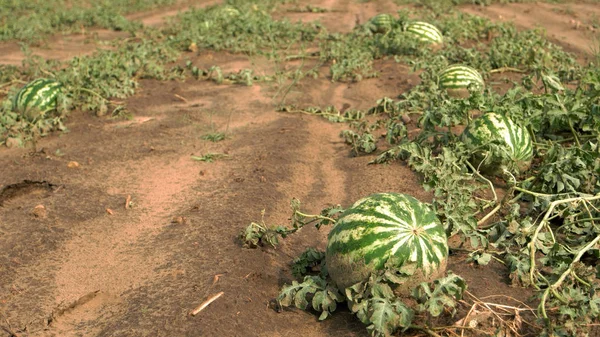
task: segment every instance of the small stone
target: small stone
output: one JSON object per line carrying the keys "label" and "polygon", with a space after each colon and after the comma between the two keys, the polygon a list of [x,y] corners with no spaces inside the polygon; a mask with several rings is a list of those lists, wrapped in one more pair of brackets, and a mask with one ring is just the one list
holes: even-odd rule
{"label": "small stone", "polygon": [[172,219],[171,223],[176,224],[185,224],[186,222],[186,218],[182,216],[177,216]]}
{"label": "small stone", "polygon": [[22,142],[20,139],[11,137],[8,137],[5,141],[5,145],[9,148],[13,148],[22,146]]}
{"label": "small stone", "polygon": [[68,168],[79,168],[80,166],[80,164],[78,162],[74,161],[70,161],[67,165]]}
{"label": "small stone", "polygon": [[411,119],[408,114],[403,114],[401,117],[402,120],[404,124],[409,124],[411,123]]}
{"label": "small stone", "polygon": [[47,212],[46,207],[40,204],[40,205],[35,206],[31,213],[37,218],[42,218],[42,219],[47,217]]}

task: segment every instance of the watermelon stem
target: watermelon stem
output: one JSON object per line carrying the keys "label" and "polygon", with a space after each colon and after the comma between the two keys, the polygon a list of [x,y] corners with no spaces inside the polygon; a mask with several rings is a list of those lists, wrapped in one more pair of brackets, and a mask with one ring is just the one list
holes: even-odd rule
{"label": "watermelon stem", "polygon": [[[531,195],[535,197],[546,198],[554,198],[562,196],[571,196],[575,194],[573,193],[568,193],[570,192],[554,194],[549,194],[531,191],[517,186],[513,186],[513,189],[520,192]],[[586,198],[594,196],[589,194],[584,193],[576,193],[579,197]]]}
{"label": "watermelon stem", "polygon": [[498,73],[511,72],[524,73],[527,71],[519,69],[510,67],[500,67],[502,68],[493,69],[488,72],[491,73]]}
{"label": "watermelon stem", "polygon": [[581,144],[577,135],[577,133],[574,128],[572,124],[572,122],[569,118],[568,123],[569,121],[569,127],[571,131],[573,134],[574,139],[578,147],[581,147]]}
{"label": "watermelon stem", "polygon": [[[428,327],[427,326],[415,325],[411,325],[407,328],[411,329],[418,330],[423,332],[430,336],[435,337],[443,337]],[[456,328],[458,327],[454,327],[452,328]]]}
{"label": "watermelon stem", "polygon": [[498,204],[498,205],[488,213],[481,219],[477,222],[477,226],[480,226],[487,222],[491,217],[501,209],[502,205],[503,204]]}
{"label": "watermelon stem", "polygon": [[298,231],[307,224],[314,224],[317,229],[324,225],[335,224],[336,222],[334,217],[344,211],[340,205],[324,208],[319,215],[306,214],[300,211],[300,200],[293,198],[290,204],[292,211],[292,215],[290,218],[292,229],[282,225],[276,226],[268,226],[264,221],[265,210],[260,211],[262,218],[260,222],[253,222],[240,232],[239,237],[242,242],[244,247],[255,248],[259,246],[264,246],[266,242],[274,248],[279,244],[279,237],[284,238]]}
{"label": "watermelon stem", "polygon": [[307,214],[299,211],[295,211],[296,214],[303,217],[308,218],[313,218],[313,220],[308,221],[311,222],[319,220],[325,220],[335,223],[336,220],[332,218],[326,216],[316,215]]}
{"label": "watermelon stem", "polygon": [[[575,275],[574,268],[575,266],[586,252],[595,247],[595,246],[600,240],[600,234],[595,239],[590,242],[584,247],[580,249],[567,269],[561,275],[555,283],[546,288],[542,296],[540,304],[540,310],[542,313],[544,319],[548,319],[545,306],[547,298],[550,292],[561,301],[561,297],[556,291],[561,285],[569,275],[573,275],[578,280],[583,281],[586,285],[587,283]],[[586,203],[592,200],[600,199],[600,196],[596,196],[590,199],[586,199],[576,198]],[[563,201],[566,202],[573,202],[571,201]],[[532,271],[534,265],[532,264]]]}
{"label": "watermelon stem", "polygon": [[497,196],[493,183],[488,179],[481,175],[477,169],[475,169],[471,163],[467,161],[465,161],[465,164],[471,169],[474,174],[482,180],[486,182],[490,187],[490,189],[493,194],[493,201],[496,202],[497,202],[498,199]]}
{"label": "watermelon stem", "polygon": [[[560,204],[579,203],[585,203],[586,209],[589,202],[600,199],[600,195],[597,195],[589,197],[578,197],[568,198],[551,202],[543,218],[538,225],[528,245],[530,250],[530,268],[529,273],[530,281],[538,290],[539,288],[535,282],[536,260],[536,245],[538,237],[543,228],[548,228],[549,232],[552,236],[552,241],[555,242],[554,235],[548,224],[555,208]],[[554,290],[559,287],[566,277],[573,269],[574,264],[578,262],[582,255],[590,249],[594,247],[597,242],[600,241],[600,236],[597,237],[580,250],[571,263],[569,267],[554,284],[546,289],[541,303],[542,309],[545,315],[545,310],[543,307],[545,304],[545,297],[547,297],[549,289],[553,289]]]}
{"label": "watermelon stem", "polygon": [[86,92],[93,95],[94,95],[98,97],[106,102],[109,102],[109,100],[105,98],[96,92],[92,90],[85,88],[81,87],[76,90]]}

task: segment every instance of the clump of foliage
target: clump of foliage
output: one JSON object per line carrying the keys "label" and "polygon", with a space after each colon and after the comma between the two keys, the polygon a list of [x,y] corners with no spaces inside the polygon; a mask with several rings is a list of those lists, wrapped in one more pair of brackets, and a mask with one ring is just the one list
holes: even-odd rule
{"label": "clump of foliage", "polygon": [[141,24],[127,19],[124,15],[134,12],[175,4],[177,0],[139,0],[131,2],[125,2],[118,0],[104,0],[100,2],[78,3],[72,3],[62,0],[54,0],[46,1],[32,0],[30,1],[3,1],[0,7],[0,15],[3,19],[3,23],[0,29],[0,41],[13,39],[36,43],[40,42],[49,34],[58,32],[67,33],[81,30],[85,28],[96,27],[125,31],[139,30],[142,26]]}
{"label": "clump of foliage", "polygon": [[[541,335],[575,335],[586,331],[588,324],[597,322],[599,272],[595,266],[600,256],[597,252],[600,162],[600,123],[600,74],[596,65],[580,66],[573,56],[549,42],[541,30],[517,31],[514,26],[441,9],[444,4],[420,1],[431,11],[418,13],[442,29],[446,43],[441,49],[433,51],[407,38],[399,30],[374,36],[367,27],[358,27],[350,34],[331,35],[330,41],[320,41],[320,61],[332,64],[330,75],[332,79],[354,81],[373,76],[371,65],[376,58],[393,56],[397,61],[407,62],[420,71],[421,82],[397,99],[383,98],[364,114],[377,117],[359,120],[340,118],[336,110],[289,108],[285,111],[321,115],[333,121],[349,123],[350,128],[340,135],[355,153],[377,153],[371,164],[404,161],[422,177],[423,187],[434,194],[433,206],[444,223],[448,236],[459,236],[460,248],[470,250],[469,262],[485,265],[493,260],[505,263],[514,285],[533,287],[538,298],[538,312]],[[472,166],[470,159],[473,154],[461,141],[460,133],[476,116],[491,111],[510,117],[514,122],[525,127],[534,139],[534,161],[530,169],[517,175],[506,171],[498,177],[487,176]],[[368,297],[387,293],[388,275],[372,275],[371,281],[378,286],[360,285],[360,295],[351,292],[344,294],[346,299],[360,299],[351,308],[374,334],[385,334],[398,328],[407,328],[414,311],[393,299],[385,300]],[[496,92],[496,85],[490,85],[482,92],[472,91],[467,98],[453,98],[439,87],[437,74],[448,65],[457,63],[476,67],[490,83],[506,72],[513,74],[510,88]],[[335,308],[340,294],[332,291],[325,275],[308,275],[279,295],[283,305],[307,308],[310,299],[318,298],[311,305],[326,318]],[[420,310],[431,309],[430,314],[441,312],[438,303],[448,303],[443,296],[427,304],[421,296],[445,293],[424,286],[414,294]],[[460,285],[454,285],[446,293],[462,294]],[[409,13],[401,12],[398,20],[404,20]],[[348,47],[349,40],[356,44],[353,49]]]}
{"label": "clump of foliage", "polygon": [[[446,312],[453,313],[467,286],[465,280],[449,271],[447,276],[428,283],[422,283],[412,291],[411,299],[419,305],[414,309],[407,300],[397,296],[394,290],[405,282],[407,275],[393,267],[394,263],[390,258],[383,270],[372,273],[369,278],[345,289],[338,289],[329,276],[325,262],[325,253],[310,247],[294,260],[291,266],[292,274],[296,280],[284,285],[276,300],[279,307],[295,307],[303,310],[312,309],[320,313],[319,320],[325,320],[338,308],[338,304],[347,302],[349,308],[366,326],[371,336],[388,336],[395,331],[411,329],[429,330],[429,326],[413,324],[415,315],[437,317]],[[344,211],[339,207],[329,207],[321,211],[319,215],[308,215],[300,211],[300,202],[294,198],[291,203],[292,212],[291,221],[292,227],[282,226],[267,226],[264,222],[264,211],[261,223],[252,223],[240,233],[240,238],[245,247],[254,248],[265,245],[276,247],[279,243],[279,237],[285,237],[298,231],[306,224],[314,224],[317,228],[335,223],[337,215]]]}
{"label": "clump of foliage", "polygon": [[320,212],[320,214],[315,215],[303,213],[300,208],[301,204],[299,200],[295,198],[291,200],[290,205],[292,212],[290,219],[291,228],[284,225],[268,226],[264,221],[264,211],[262,212],[263,218],[260,223],[253,222],[242,231],[239,237],[245,247],[254,248],[258,246],[269,245],[275,248],[279,243],[279,237],[284,238],[298,231],[306,225],[313,225],[318,229],[322,226],[331,224],[335,222],[335,218],[345,210],[340,205],[327,207]]}
{"label": "clump of foliage", "polygon": [[[554,46],[548,47],[533,31],[522,36],[537,46],[531,60],[512,57],[507,62],[489,65],[493,67],[519,67],[530,72],[504,94],[498,94],[489,88],[483,93],[472,92],[466,100],[448,97],[435,85],[435,74],[445,60],[433,57],[421,75],[422,83],[396,101],[381,101],[371,110],[392,121],[401,122],[401,116],[408,112],[421,115],[413,136],[397,139],[374,159],[372,163],[383,163],[398,160],[404,161],[422,177],[424,189],[434,192],[434,204],[444,222],[449,235],[458,235],[469,249],[473,249],[469,260],[486,265],[492,258],[506,263],[514,285],[534,287],[539,300],[538,311],[545,335],[575,335],[585,331],[598,315],[596,293],[600,284],[596,267],[599,256],[595,253],[599,236],[597,221],[599,202],[600,153],[598,149],[600,134],[595,114],[598,100],[598,71],[595,66],[581,67],[574,64],[572,57]],[[481,174],[469,162],[472,153],[464,146],[455,128],[468,125],[473,115],[489,111],[506,115],[526,127],[534,138],[535,157],[533,168],[517,176],[504,172],[504,187],[497,186],[494,180]],[[576,80],[575,86],[567,87],[560,83]],[[505,49],[497,54],[506,57],[511,54]],[[503,193],[501,198],[496,194],[500,189]]]}
{"label": "clump of foliage", "polygon": [[302,282],[292,281],[292,285],[285,285],[277,298],[277,303],[282,307],[294,307],[305,310],[310,306],[313,310],[320,312],[319,321],[327,318],[337,309],[338,303],[347,302],[349,308],[367,328],[371,336],[388,336],[397,331],[410,329],[425,330],[430,329],[425,325],[418,325],[413,323],[415,315],[437,317],[446,312],[454,312],[457,305],[467,287],[465,281],[459,276],[449,272],[447,276],[428,283],[424,282],[414,289],[410,299],[418,304],[417,308],[412,308],[405,299],[398,297],[393,289],[402,284],[402,280],[393,269],[387,268],[372,275],[366,280],[345,289],[343,294],[334,286],[326,273],[315,276],[307,275],[301,278]]}

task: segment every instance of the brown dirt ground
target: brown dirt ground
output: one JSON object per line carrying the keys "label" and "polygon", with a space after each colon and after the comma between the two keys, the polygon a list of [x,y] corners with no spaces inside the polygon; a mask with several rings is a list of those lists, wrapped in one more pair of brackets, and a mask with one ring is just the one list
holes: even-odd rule
{"label": "brown dirt ground", "polygon": [[[0,149],[0,228],[0,336],[368,336],[364,327],[345,309],[320,324],[315,315],[297,310],[274,311],[269,305],[283,283],[291,281],[289,262],[308,246],[324,247],[328,229],[306,228],[276,249],[244,250],[236,239],[239,231],[266,211],[266,223],[286,224],[291,197],[299,198],[308,212],[316,212],[330,204],[348,205],[369,193],[388,191],[409,193],[424,201],[430,200],[414,174],[402,164],[366,166],[373,156],[353,157],[338,135],[347,126],[330,123],[317,117],[274,112],[276,85],[234,86],[191,80],[183,82],[141,81],[141,90],[126,102],[136,118],[126,121],[95,117],[75,111],[66,123],[71,132],[51,135],[39,141],[36,149]],[[333,83],[326,77],[302,81],[288,96],[288,103],[368,109],[382,96],[394,97],[419,82],[407,67],[386,59],[376,63],[383,76],[357,83]],[[534,3],[485,7],[466,6],[463,10],[496,19],[510,19],[522,27],[546,27],[552,38],[584,56],[594,35],[581,27],[600,15],[598,5],[551,5]],[[514,305],[504,294],[526,302],[530,292],[508,286],[504,268],[495,262],[486,267],[474,267],[463,262],[466,256],[454,255],[448,268],[466,278],[471,293],[489,301]],[[321,18],[332,30],[349,31],[357,20],[364,21],[376,13],[396,9],[392,1],[362,3],[345,0],[314,1],[310,3],[332,10],[321,14],[280,13],[294,19],[310,20]],[[185,56],[201,67],[217,64],[227,71],[250,67],[267,72],[273,67],[264,61],[231,54],[203,51]],[[47,54],[62,59],[89,52],[90,47],[68,41],[85,41],[88,35],[59,37],[69,48],[54,43],[44,47]],[[224,295],[194,318],[187,314],[209,296],[222,291]],[[190,156],[210,153],[226,153],[228,157],[209,164],[192,160]],[[227,131],[228,139],[214,144],[200,138],[211,130]],[[139,14],[151,24],[160,24],[162,16],[155,13]],[[19,55],[2,53],[1,63],[20,63]],[[14,47],[7,43],[0,45],[0,52]],[[119,34],[105,32],[107,40]],[[129,195],[131,208],[124,208]],[[582,22],[578,28],[570,20]]]}

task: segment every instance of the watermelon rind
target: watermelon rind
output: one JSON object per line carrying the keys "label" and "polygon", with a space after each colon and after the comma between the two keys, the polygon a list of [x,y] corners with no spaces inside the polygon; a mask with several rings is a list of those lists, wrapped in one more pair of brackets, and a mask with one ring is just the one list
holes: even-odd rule
{"label": "watermelon rind", "polygon": [[485,86],[485,83],[482,76],[478,71],[471,67],[463,65],[452,65],[441,71],[438,76],[438,83],[440,87],[444,89],[453,96],[464,96],[469,94],[469,88],[473,88],[479,90],[483,90]]}
{"label": "watermelon rind", "polygon": [[427,22],[416,21],[416,22],[409,23],[406,27],[406,31],[412,35],[419,40],[425,42],[433,43],[434,44],[438,44],[443,42],[443,36],[439,29],[435,26]]}
{"label": "watermelon rind", "polygon": [[392,15],[385,13],[380,13],[373,17],[369,20],[371,31],[375,33],[386,33],[390,31],[393,27],[396,20],[394,19]]}
{"label": "watermelon rind", "polygon": [[230,6],[225,6],[221,8],[221,13],[222,13],[226,16],[235,17],[240,15],[240,14],[239,10],[234,7]]}
{"label": "watermelon rind", "polygon": [[461,136],[462,141],[471,149],[474,151],[471,160],[475,168],[484,173],[493,174],[497,174],[501,173],[505,170],[515,173],[526,171],[530,167],[533,156],[532,138],[526,128],[519,126],[508,117],[499,113],[488,112],[472,121],[463,132]]}
{"label": "watermelon rind", "polygon": [[17,112],[29,120],[33,120],[40,117],[44,117],[48,112],[56,110],[58,106],[58,98],[62,91],[62,83],[52,79],[41,78],[32,81],[25,85],[15,96],[13,102],[13,111]]}
{"label": "watermelon rind", "polygon": [[366,280],[372,273],[384,268],[391,261],[394,268],[406,275],[410,275],[398,290],[398,293],[405,293],[418,284],[437,278],[445,272],[448,254],[447,236],[442,225],[431,207],[411,196],[398,193],[376,193],[368,196],[356,202],[339,217],[334,227],[329,234],[326,255],[326,267],[332,279],[341,290]]}

